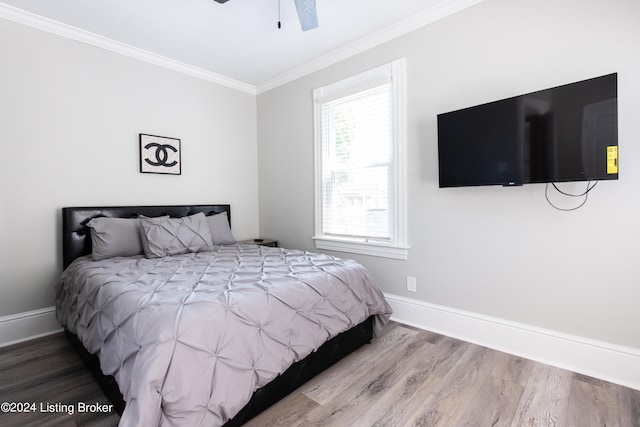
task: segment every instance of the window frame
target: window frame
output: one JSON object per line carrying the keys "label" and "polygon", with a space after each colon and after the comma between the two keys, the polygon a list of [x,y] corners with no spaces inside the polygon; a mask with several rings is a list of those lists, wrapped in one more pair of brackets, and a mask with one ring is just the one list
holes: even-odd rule
{"label": "window frame", "polygon": [[[404,260],[408,259],[407,212],[406,147],[406,60],[401,58],[331,84],[313,90],[314,124],[314,157],[315,175],[314,179],[315,215],[315,234],[313,238],[317,249],[346,252]],[[323,200],[322,163],[323,159],[322,122],[322,104],[337,99],[361,92],[387,82],[391,82],[393,171],[392,222],[390,242],[370,241],[357,238],[347,238],[325,235],[323,228]]]}

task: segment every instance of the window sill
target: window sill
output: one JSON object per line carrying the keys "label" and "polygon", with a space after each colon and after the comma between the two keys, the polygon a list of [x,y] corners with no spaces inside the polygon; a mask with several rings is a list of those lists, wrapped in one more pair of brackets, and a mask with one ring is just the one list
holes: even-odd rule
{"label": "window sill", "polygon": [[314,237],[316,249],[320,249],[344,252],[354,253],[380,257],[404,260],[408,260],[408,249],[410,248],[387,245],[379,243],[368,243],[357,241],[332,239],[321,237]]}

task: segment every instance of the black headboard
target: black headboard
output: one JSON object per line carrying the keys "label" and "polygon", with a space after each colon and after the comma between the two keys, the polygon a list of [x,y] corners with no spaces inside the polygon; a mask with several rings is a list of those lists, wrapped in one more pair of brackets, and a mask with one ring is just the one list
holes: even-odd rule
{"label": "black headboard", "polygon": [[180,205],[158,206],[130,206],[108,207],[66,207],[62,208],[63,265],[65,269],[76,258],[91,253],[91,239],[89,231],[86,225],[89,220],[96,217],[136,218],[141,215],[152,217],[168,215],[172,217],[182,217],[202,212],[206,215],[211,215],[226,212],[231,225],[230,205]]}

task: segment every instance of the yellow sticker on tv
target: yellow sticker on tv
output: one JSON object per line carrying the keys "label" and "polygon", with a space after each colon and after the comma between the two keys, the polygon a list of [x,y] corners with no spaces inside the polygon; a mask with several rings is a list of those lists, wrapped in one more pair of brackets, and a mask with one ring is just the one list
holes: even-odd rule
{"label": "yellow sticker on tv", "polygon": [[618,146],[607,146],[607,174],[618,174]]}

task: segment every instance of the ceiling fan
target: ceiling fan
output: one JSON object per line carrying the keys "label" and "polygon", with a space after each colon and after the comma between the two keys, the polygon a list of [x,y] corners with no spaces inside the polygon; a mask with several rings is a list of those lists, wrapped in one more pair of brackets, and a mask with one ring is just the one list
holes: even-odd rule
{"label": "ceiling fan", "polygon": [[[303,31],[307,31],[318,27],[317,11],[316,6],[316,0],[294,0],[296,7],[301,27]],[[229,0],[214,0],[217,2],[222,4],[227,2]]]}

